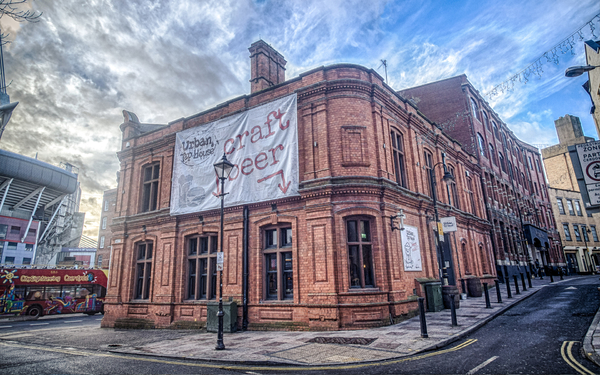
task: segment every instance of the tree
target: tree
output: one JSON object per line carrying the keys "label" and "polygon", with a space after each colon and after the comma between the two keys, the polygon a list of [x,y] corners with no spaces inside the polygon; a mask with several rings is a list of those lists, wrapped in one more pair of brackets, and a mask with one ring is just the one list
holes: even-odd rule
{"label": "tree", "polygon": [[27,21],[32,22],[37,22],[42,14],[31,10],[20,10],[18,6],[21,4],[26,3],[27,0],[0,0],[0,19],[4,16],[8,16],[19,22]]}

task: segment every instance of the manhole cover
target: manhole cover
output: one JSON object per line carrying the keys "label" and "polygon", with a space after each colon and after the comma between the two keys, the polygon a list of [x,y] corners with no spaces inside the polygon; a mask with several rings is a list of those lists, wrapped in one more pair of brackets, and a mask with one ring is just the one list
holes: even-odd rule
{"label": "manhole cover", "polygon": [[375,338],[357,338],[335,337],[316,337],[307,341],[308,343],[331,344],[359,345],[369,345],[377,339]]}

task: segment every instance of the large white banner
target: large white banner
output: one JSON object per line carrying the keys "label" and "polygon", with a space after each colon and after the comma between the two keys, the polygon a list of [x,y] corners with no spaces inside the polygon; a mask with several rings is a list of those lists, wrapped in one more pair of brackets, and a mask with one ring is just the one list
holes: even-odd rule
{"label": "large white banner", "polygon": [[178,215],[220,208],[220,183],[216,176],[213,165],[226,154],[228,160],[235,165],[229,177],[225,182],[225,206],[231,206],[276,199],[298,195],[298,147],[297,124],[297,98],[295,93],[273,102],[251,109],[239,114],[179,132],[176,136],[170,211],[171,215]]}
{"label": "large white banner", "polygon": [[403,230],[401,232],[402,249],[404,265],[404,271],[422,271],[422,264],[418,233],[418,229],[415,227],[405,225]]}

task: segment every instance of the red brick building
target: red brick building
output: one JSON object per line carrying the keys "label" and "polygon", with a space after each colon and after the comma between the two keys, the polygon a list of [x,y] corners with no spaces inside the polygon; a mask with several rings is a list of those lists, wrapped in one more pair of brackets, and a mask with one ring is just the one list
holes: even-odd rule
{"label": "red brick building", "polygon": [[[415,312],[423,281],[440,280],[441,266],[436,248],[435,223],[429,168],[436,170],[439,217],[456,216],[458,230],[443,241],[451,285],[468,276],[483,278],[495,276],[489,223],[486,218],[478,160],[416,110],[415,106],[391,89],[374,70],[355,65],[339,64],[315,69],[285,81],[285,59],[270,46],[260,40],[250,47],[252,92],[200,113],[162,125],[142,124],[134,113],[124,111],[122,148],[118,153],[121,165],[115,216],[111,227],[113,253],[103,326],[109,327],[130,322],[142,322],[144,326],[165,327],[206,322],[207,303],[217,298],[218,273],[214,269],[220,226],[220,209],[171,216],[173,171],[178,161],[175,155],[177,133],[205,126],[293,94],[297,97],[298,195],[232,206],[225,208],[223,298],[238,301],[238,324],[249,329],[354,329],[389,324]],[[403,209],[407,231],[392,230],[390,218]],[[455,182],[443,183],[442,153]],[[228,146],[218,148],[206,173],[214,176],[212,164]],[[410,232],[412,237],[402,240]]]}
{"label": "red brick building", "polygon": [[518,139],[471,84],[465,75],[455,77],[404,90],[399,93],[411,101],[429,118],[441,126],[444,132],[457,139],[470,154],[476,155],[481,171],[481,184],[486,187],[483,192],[485,198],[487,218],[492,225],[492,237],[495,263],[499,277],[518,275],[537,261],[548,268],[554,268],[565,265],[544,175],[541,155],[538,149]]}

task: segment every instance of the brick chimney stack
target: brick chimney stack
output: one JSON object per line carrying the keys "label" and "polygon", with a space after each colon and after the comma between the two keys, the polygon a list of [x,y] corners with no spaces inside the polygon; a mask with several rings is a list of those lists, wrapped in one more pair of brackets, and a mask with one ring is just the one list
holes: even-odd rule
{"label": "brick chimney stack", "polygon": [[287,62],[282,55],[269,45],[262,40],[258,40],[249,47],[251,63],[251,93],[253,93],[281,83],[285,81],[285,66]]}

